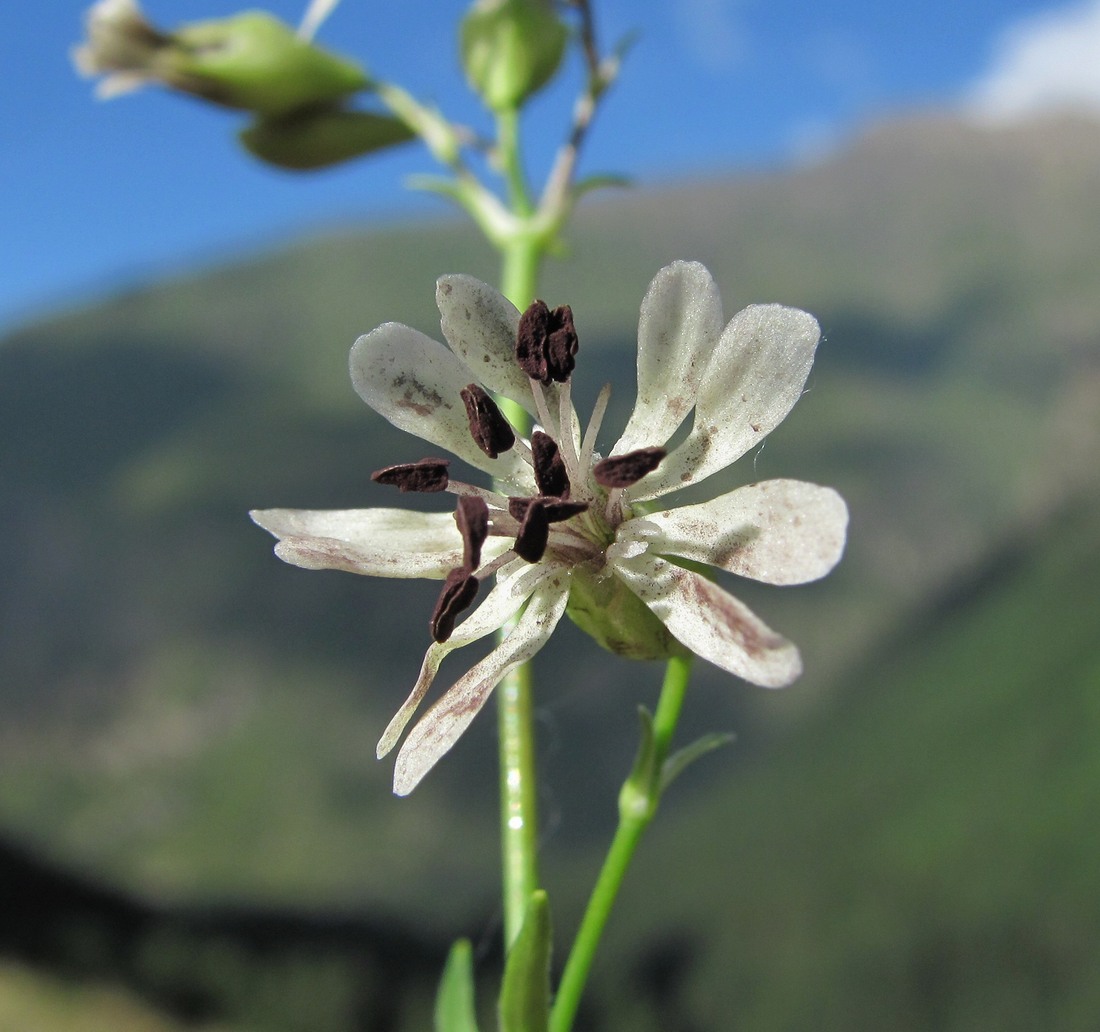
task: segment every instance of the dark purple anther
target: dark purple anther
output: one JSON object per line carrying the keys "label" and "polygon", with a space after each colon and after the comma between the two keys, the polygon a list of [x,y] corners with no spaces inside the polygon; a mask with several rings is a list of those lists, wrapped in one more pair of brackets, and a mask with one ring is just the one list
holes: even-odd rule
{"label": "dark purple anther", "polygon": [[412,492],[433,493],[445,490],[449,482],[448,472],[449,460],[434,458],[426,458],[418,462],[394,465],[372,473],[371,479],[377,483],[396,487],[403,492]]}

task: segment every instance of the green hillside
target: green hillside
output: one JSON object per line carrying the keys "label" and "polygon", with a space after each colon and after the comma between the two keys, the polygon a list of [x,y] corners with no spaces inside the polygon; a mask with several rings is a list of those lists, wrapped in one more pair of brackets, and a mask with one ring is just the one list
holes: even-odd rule
{"label": "green hillside", "polygon": [[[806,394],[789,419],[727,482],[791,475],[838,486],[853,510],[849,554],[829,580],[803,589],[736,588],[763,616],[802,645],[808,674],[784,694],[749,689],[700,666],[683,733],[735,730],[739,741],[682,779],[651,835],[614,930],[621,953],[600,972],[602,997],[649,997],[663,1032],[721,1029],[865,1028],[1076,1028],[1074,1016],[1100,1013],[1083,973],[1100,961],[1100,881],[1092,874],[1100,665],[1095,641],[1100,377],[1100,126],[1066,121],[992,134],[935,118],[885,125],[821,165],[758,176],[627,192],[582,210],[569,259],[546,270],[545,299],[573,305],[582,339],[578,390],[583,410],[606,379],[615,382],[609,440],[631,403],[634,324],[648,278],[674,257],[705,260],[720,283],[729,314],[747,302],[779,300],[815,311],[827,335]],[[0,534],[6,545],[0,592],[0,831],[148,899],[336,907],[413,922],[434,937],[491,929],[495,914],[493,722],[483,719],[410,800],[394,800],[373,744],[418,670],[434,589],[286,568],[243,514],[251,507],[394,504],[368,473],[421,452],[357,401],[346,378],[347,348],[359,333],[392,318],[435,332],[434,277],[457,270],[495,279],[491,257],[464,228],[444,222],[301,240],[274,254],[128,290],[95,306],[17,330],[0,343]],[[636,702],[653,702],[661,670],[614,660],[567,626],[538,660],[547,878],[566,930],[608,833],[616,792],[634,749]]]}

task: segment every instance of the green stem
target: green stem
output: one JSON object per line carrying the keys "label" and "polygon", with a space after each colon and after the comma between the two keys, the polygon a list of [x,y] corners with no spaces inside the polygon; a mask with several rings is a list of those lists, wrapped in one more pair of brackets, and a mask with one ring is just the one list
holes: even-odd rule
{"label": "green stem", "polygon": [[[528,664],[522,664],[506,676],[497,688],[501,815],[501,832],[505,947],[509,950],[522,925],[529,900],[539,886],[537,862],[537,780],[535,754],[531,671]],[[527,238],[514,239],[504,250],[501,279],[503,294],[521,309],[526,308],[535,294],[542,249]],[[508,399],[498,399],[505,415],[520,432],[527,428],[528,416],[521,407]]]}
{"label": "green stem", "polygon": [[648,766],[649,776],[641,779],[636,769],[624,784],[619,798],[619,823],[609,851],[590,899],[565,967],[550,1016],[549,1032],[570,1032],[597,948],[638,843],[656,811],[661,796],[661,773],[679,718],[691,669],[691,656],[676,657],[669,660],[653,724],[652,761]]}

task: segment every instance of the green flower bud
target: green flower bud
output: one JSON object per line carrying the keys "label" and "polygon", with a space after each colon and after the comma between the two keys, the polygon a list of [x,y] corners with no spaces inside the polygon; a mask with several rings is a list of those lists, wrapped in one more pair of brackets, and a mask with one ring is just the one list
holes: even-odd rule
{"label": "green flower bud", "polygon": [[276,117],[310,106],[330,104],[370,85],[367,75],[358,65],[326,52],[298,36],[289,26],[265,12],[251,11],[226,18],[188,24],[169,34],[158,30],[143,18],[136,0],[99,0],[87,15],[88,42],[74,50],[73,58],[79,70],[88,75],[107,75],[98,92],[107,97],[154,81],[215,103]]}
{"label": "green flower bud", "polygon": [[310,109],[279,118],[261,118],[240,132],[239,138],[244,147],[255,156],[278,167],[295,170],[307,170],[325,167],[414,139],[414,133],[400,120],[385,115],[327,107]]}
{"label": "green flower bud", "polygon": [[493,111],[514,110],[550,80],[562,62],[567,38],[567,29],[554,12],[548,0],[477,0],[461,23],[461,57],[466,76],[472,87]]}
{"label": "green flower bud", "polygon": [[599,578],[577,568],[572,578],[566,613],[577,626],[608,651],[632,659],[667,659],[674,655],[689,655],[688,651],[672,636],[664,625],[633,591],[612,574]]}

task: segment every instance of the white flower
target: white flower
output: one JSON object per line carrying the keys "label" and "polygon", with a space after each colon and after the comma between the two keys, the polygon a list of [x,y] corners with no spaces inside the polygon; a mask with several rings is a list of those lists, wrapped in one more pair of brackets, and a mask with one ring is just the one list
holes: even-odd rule
{"label": "white flower", "polygon": [[[847,507],[832,489],[790,479],[752,483],[700,504],[662,509],[653,501],[724,469],[755,446],[784,418],[802,392],[819,338],[817,322],[804,312],[776,305],[753,305],[724,325],[719,292],[706,268],[679,261],[660,270],[646,293],[639,320],[638,397],[625,431],[604,460],[593,449],[610,390],[605,386],[583,437],[569,395],[576,343],[571,312],[535,304],[522,315],[495,290],[468,276],[446,276],[437,283],[437,299],[448,348],[404,325],[389,323],[358,339],[351,352],[351,375],[358,394],[390,422],[450,452],[495,478],[494,491],[454,481],[441,458],[379,470],[374,478],[407,490],[448,490],[460,496],[456,514],[383,509],[335,511],[263,510],[251,516],[279,539],[276,554],[301,567],[340,569],[377,576],[444,578],[445,584],[431,621],[432,637],[417,683],[378,743],[380,758],[395,746],[449,652],[508,626],[504,640],[457,681],[416,724],[397,755],[394,789],[406,795],[453,745],[507,672],[539,651],[566,610],[577,624],[615,652],[644,659],[691,651],[739,677],[769,688],[789,684],[802,672],[798,650],[694,566],[704,564],[779,586],[807,582],[827,574],[844,551]],[[529,412],[539,425],[529,441],[515,436],[486,392],[510,398]],[[454,623],[492,573],[496,582],[469,617]],[[692,429],[670,453],[664,447],[694,409]]]}

